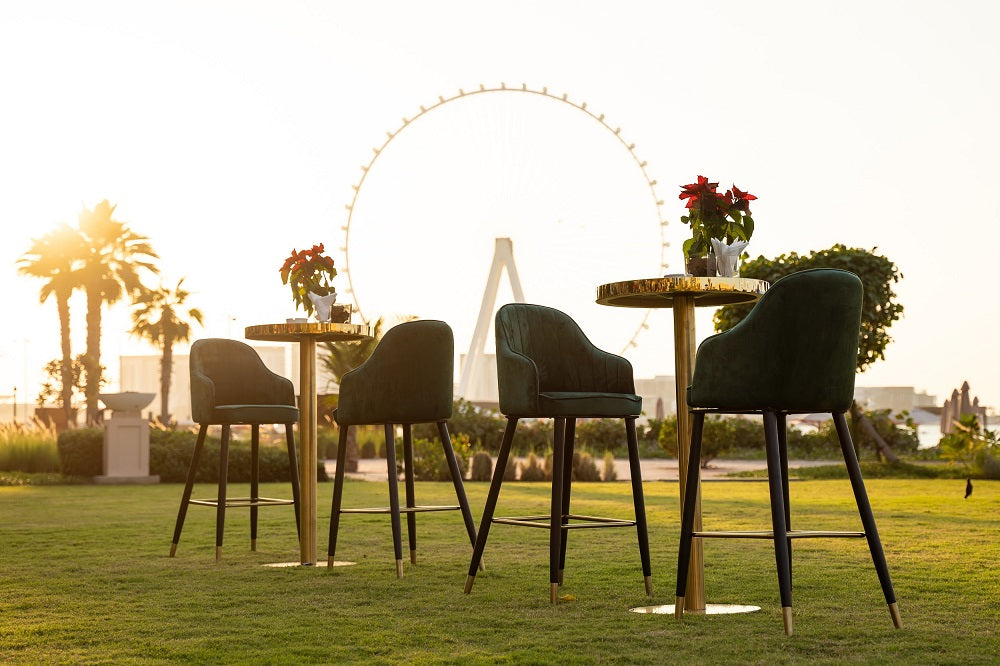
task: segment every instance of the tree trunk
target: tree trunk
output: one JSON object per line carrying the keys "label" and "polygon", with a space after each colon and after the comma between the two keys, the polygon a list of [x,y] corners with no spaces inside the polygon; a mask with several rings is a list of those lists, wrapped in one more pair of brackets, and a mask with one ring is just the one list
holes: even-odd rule
{"label": "tree trunk", "polygon": [[170,421],[169,406],[169,393],[171,385],[172,363],[172,339],[164,339],[163,346],[163,352],[161,360],[161,376],[160,387],[161,397],[160,414],[159,421],[165,426],[169,425]]}
{"label": "tree trunk", "polygon": [[357,427],[349,428],[345,456],[345,472],[357,472],[359,463],[359,453],[356,435]]}
{"label": "tree trunk", "polygon": [[61,402],[66,424],[75,426],[75,413],[72,406],[72,393],[74,388],[70,332],[70,313],[68,299],[68,294],[57,294],[57,306],[60,324],[61,348],[62,359],[61,364]]}
{"label": "tree trunk", "polygon": [[873,440],[880,454],[887,463],[899,463],[898,457],[884,439],[879,434],[872,423],[867,417],[857,402],[853,402],[850,411],[851,417],[860,427],[867,437]]}
{"label": "tree trunk", "polygon": [[85,387],[86,407],[86,414],[85,421],[88,426],[96,426],[99,417],[98,395],[100,391],[101,375],[100,352],[102,308],[103,300],[99,292],[92,288],[87,290],[87,346],[84,361],[86,381]]}

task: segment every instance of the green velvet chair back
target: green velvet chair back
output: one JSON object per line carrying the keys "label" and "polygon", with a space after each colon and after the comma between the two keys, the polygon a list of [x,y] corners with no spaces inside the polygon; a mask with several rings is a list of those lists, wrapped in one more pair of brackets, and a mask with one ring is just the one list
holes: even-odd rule
{"label": "green velvet chair back", "polygon": [[340,383],[340,393],[335,418],[340,425],[425,423],[445,420],[451,417],[453,404],[454,341],[451,328],[444,321],[426,320],[399,324],[386,332],[370,357],[361,365],[343,376]]}
{"label": "green velvet chair back", "polygon": [[775,282],[743,320],[729,331],[706,338],[698,348],[692,382],[688,390],[688,406],[728,410],[776,410],[788,412],[845,412],[853,402],[863,291],[861,280],[851,272],[831,269],[814,269],[791,274]]}
{"label": "green velvet chair back", "polygon": [[500,411],[504,414],[526,417],[557,416],[539,413],[539,394],[588,393],[635,394],[631,364],[625,359],[599,349],[591,342],[573,319],[561,311],[541,305],[513,303],[502,306],[496,313],[495,326]]}
{"label": "green velvet chair back", "polygon": [[[195,341],[190,350],[190,370],[192,417],[195,422],[215,424],[227,422],[241,422],[247,417],[260,423],[284,423],[297,420],[294,387],[291,381],[269,370],[252,347],[239,341],[227,339],[209,338]],[[219,407],[243,406],[248,409],[231,410],[231,416],[220,415]],[[259,406],[269,407],[282,406],[286,409],[258,409]]]}

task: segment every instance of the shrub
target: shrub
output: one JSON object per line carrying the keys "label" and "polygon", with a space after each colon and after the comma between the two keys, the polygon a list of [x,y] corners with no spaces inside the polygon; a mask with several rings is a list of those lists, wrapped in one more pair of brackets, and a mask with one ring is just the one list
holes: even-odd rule
{"label": "shrub", "polygon": [[590,450],[602,452],[622,448],[627,446],[626,430],[622,419],[603,418],[582,420],[577,423],[576,430],[577,445],[585,447]]}
{"label": "shrub", "polygon": [[534,452],[528,454],[526,461],[520,464],[520,480],[528,482],[533,481],[542,481],[546,480],[546,475],[544,470],[540,464]]}
{"label": "shrub", "polygon": [[[161,482],[185,482],[198,435],[193,432],[182,430],[151,429],[149,458],[151,475],[158,475]],[[59,435],[58,443],[61,473],[70,476],[92,477],[103,473],[103,428],[86,428],[65,431]],[[261,444],[259,452],[259,478],[261,482],[286,482],[290,480],[286,447]],[[250,442],[231,438],[229,449],[228,480],[232,482],[250,482]],[[196,483],[218,483],[220,439],[209,436],[204,444],[195,478]],[[328,480],[324,466],[318,465],[317,474],[320,481]]]}
{"label": "shrub", "polygon": [[66,476],[92,477],[103,474],[103,429],[95,428],[68,429],[58,435],[57,444],[59,458],[60,472]]}
{"label": "shrub", "polygon": [[[357,426],[352,428],[352,431],[356,433],[356,439],[359,449],[359,454],[361,458],[385,458],[385,440],[384,429],[379,426]],[[366,455],[366,451],[370,451],[372,455]]]}
{"label": "shrub", "polygon": [[617,473],[615,467],[615,459],[613,454],[610,450],[605,452],[603,460],[603,466],[602,477],[605,482],[613,481],[617,480]]}
{"label": "shrub", "polygon": [[[448,481],[452,479],[450,470],[444,454],[443,447],[439,439],[414,438],[412,443],[414,463],[413,475],[415,480],[442,481]],[[460,471],[463,477],[468,465],[470,446],[468,437],[464,435],[452,435],[451,440]]]}
{"label": "shrub", "polygon": [[508,459],[508,464],[505,466],[503,476],[503,481],[513,481],[517,479],[517,475],[519,466],[515,461]]}
{"label": "shrub", "polygon": [[552,447],[554,434],[554,422],[549,419],[531,421],[521,420],[518,425],[518,429],[513,441],[512,451],[521,455],[526,455],[532,452],[537,453],[543,453]]}
{"label": "shrub", "polygon": [[471,468],[469,480],[474,481],[491,481],[493,464],[491,456],[486,451],[478,451],[473,455],[471,463]]}
{"label": "shrub", "polygon": [[593,458],[589,453],[585,452],[574,451],[572,463],[572,476],[574,481],[589,482],[601,481],[601,477],[599,473],[595,462]]}
{"label": "shrub", "polygon": [[362,443],[359,448],[359,456],[363,459],[374,459],[376,456],[376,450],[374,442],[370,440],[367,440]]}

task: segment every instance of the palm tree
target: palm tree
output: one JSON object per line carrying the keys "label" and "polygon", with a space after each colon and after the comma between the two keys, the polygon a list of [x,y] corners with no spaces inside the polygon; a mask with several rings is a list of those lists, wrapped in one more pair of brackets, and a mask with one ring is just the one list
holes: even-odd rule
{"label": "palm tree", "polygon": [[148,260],[158,258],[146,237],[136,234],[126,224],[112,218],[116,207],[104,199],[91,210],[84,209],[79,216],[79,229],[86,243],[86,249],[81,270],[81,280],[87,295],[87,319],[86,380],[87,424],[95,424],[99,413],[97,396],[100,382],[100,351],[102,308],[104,304],[114,304],[124,295],[137,296],[145,290],[139,278],[140,270],[146,270],[156,275],[158,268]]}
{"label": "palm tree", "polygon": [[183,277],[172,290],[162,285],[157,289],[149,289],[137,297],[132,315],[133,326],[130,333],[150,342],[162,351],[160,385],[161,408],[160,413],[160,422],[166,424],[170,422],[169,405],[169,395],[173,362],[172,355],[172,348],[175,342],[185,342],[190,339],[191,327],[188,319],[202,325],[202,314],[198,309],[190,308],[185,311],[183,306],[190,293],[182,288]]}
{"label": "palm tree", "polygon": [[[372,324],[372,337],[355,342],[345,343],[322,343],[328,354],[320,356],[320,366],[333,376],[335,382],[339,385],[343,375],[359,366],[370,357],[382,336],[383,332],[383,318],[379,318]],[[358,452],[355,431],[351,429],[348,434],[345,465],[347,471],[357,471],[358,461]]]}
{"label": "palm tree", "polygon": [[80,277],[76,271],[84,246],[83,239],[77,231],[65,223],[61,223],[57,228],[41,237],[33,240],[30,248],[18,261],[18,273],[27,276],[41,278],[46,280],[39,292],[40,302],[44,303],[51,296],[55,296],[60,327],[61,355],[60,367],[61,381],[61,404],[68,425],[72,423],[73,360],[71,352],[69,299],[73,291],[81,286]]}

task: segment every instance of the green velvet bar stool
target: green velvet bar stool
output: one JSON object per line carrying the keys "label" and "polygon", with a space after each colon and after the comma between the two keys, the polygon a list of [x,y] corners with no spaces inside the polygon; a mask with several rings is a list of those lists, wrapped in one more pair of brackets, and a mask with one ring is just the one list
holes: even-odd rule
{"label": "green velvet bar stool", "polygon": [[[862,283],[855,274],[840,270],[816,269],[794,273],[775,282],[743,321],[728,331],[705,339],[698,349],[687,402],[692,414],[692,433],[677,571],[677,617],[682,616],[692,538],[761,538],[773,540],[785,633],[792,634],[791,595],[791,540],[797,538],[838,537],[866,538],[894,626],[900,627],[900,617],[885,557],[845,417],[853,402],[863,291]],[[698,484],[702,431],[706,414],[719,413],[758,414],[763,415],[772,525],[772,531],[692,531]],[[789,513],[787,454],[785,432],[786,416],[801,413],[831,413],[834,421],[864,532],[792,530]]]}
{"label": "green velvet bar stool", "polygon": [[[454,340],[451,328],[443,321],[425,320],[399,324],[386,332],[370,357],[363,364],[342,376],[338,404],[333,416],[340,427],[328,549],[328,567],[333,567],[341,514],[355,513],[386,513],[390,514],[397,578],[403,575],[401,532],[401,513],[406,513],[411,563],[416,563],[416,513],[432,511],[461,510],[471,545],[476,541],[475,527],[447,426],[453,407]],[[358,425],[383,425],[385,433],[389,497],[389,507],[343,509],[342,505],[348,428]],[[457,497],[458,506],[417,505],[415,500],[411,425],[422,423],[436,424]],[[400,507],[395,448],[395,425],[402,426],[406,506]]]}
{"label": "green velvet bar stool", "polygon": [[[534,304],[507,304],[499,309],[495,318],[495,330],[500,410],[508,418],[466,582],[465,592],[470,594],[492,523],[540,528],[549,530],[550,562],[550,601],[557,604],[559,587],[563,581],[568,531],[586,528],[615,527],[636,527],[646,594],[652,595],[649,551],[635,422],[641,411],[641,398],[635,394],[632,367],[626,359],[603,351],[594,346],[573,319],[559,310]],[[623,418],[629,454],[635,520],[578,515],[570,513],[573,450],[576,420],[587,418]],[[553,465],[550,511],[548,515],[493,518],[517,423],[522,418],[554,418]]]}
{"label": "green velvet bar stool", "polygon": [[[216,507],[216,559],[221,558],[226,507],[249,507],[251,522],[251,550],[256,550],[258,518],[258,508],[264,506],[294,505],[297,531],[299,527],[299,486],[293,427],[300,415],[295,405],[294,387],[289,380],[269,370],[251,346],[235,340],[210,338],[195,341],[190,350],[190,374],[192,418],[200,427],[179,510],[170,552],[171,558],[175,555],[189,504]],[[259,431],[261,424],[284,424],[289,463],[293,500],[269,498],[259,496]],[[232,425],[251,425],[251,484],[249,497],[227,497],[227,483],[230,433]],[[221,425],[218,495],[216,499],[190,499],[209,425]]]}

